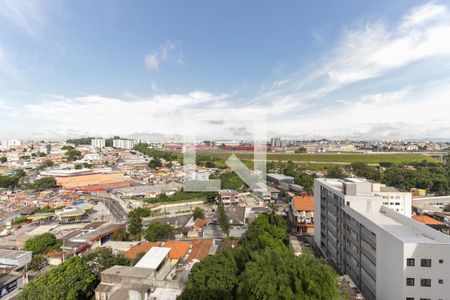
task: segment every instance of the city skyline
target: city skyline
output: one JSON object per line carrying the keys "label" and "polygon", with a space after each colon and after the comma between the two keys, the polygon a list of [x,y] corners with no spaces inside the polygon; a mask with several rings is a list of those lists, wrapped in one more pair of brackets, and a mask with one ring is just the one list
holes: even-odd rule
{"label": "city skyline", "polygon": [[1,0],[0,5],[0,129],[3,138],[48,138],[53,139],[80,136],[128,136],[138,132],[181,133],[180,114],[186,109],[264,108],[271,114],[266,123],[273,136],[287,136],[368,139],[446,138],[450,135],[448,74],[447,70],[450,63],[450,17],[448,1],[411,1],[366,3],[312,4],[288,2],[275,7],[264,2],[188,3],[155,3],[141,2],[131,7],[119,2],[83,2],[77,5],[48,1],[15,1]]}

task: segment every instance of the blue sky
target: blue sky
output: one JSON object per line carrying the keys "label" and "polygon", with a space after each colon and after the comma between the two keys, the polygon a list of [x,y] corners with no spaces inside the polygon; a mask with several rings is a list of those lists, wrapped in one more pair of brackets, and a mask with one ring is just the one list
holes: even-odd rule
{"label": "blue sky", "polygon": [[268,110],[267,120],[271,135],[310,137],[391,138],[450,137],[450,85],[450,4],[446,1],[135,1],[46,1],[0,0],[0,137],[11,138],[43,137],[54,138],[76,135],[124,135],[140,132],[178,133],[182,129],[179,121],[182,110],[193,108],[263,108]]}

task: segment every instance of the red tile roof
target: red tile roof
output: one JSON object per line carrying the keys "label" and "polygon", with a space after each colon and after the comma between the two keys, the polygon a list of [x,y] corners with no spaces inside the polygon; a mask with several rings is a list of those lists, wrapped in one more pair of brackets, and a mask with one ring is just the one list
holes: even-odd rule
{"label": "red tile roof", "polygon": [[146,253],[153,247],[159,247],[160,245],[160,243],[156,242],[143,242],[141,243],[136,245],[132,247],[127,251],[123,255],[130,259],[136,259],[139,253]]}
{"label": "red tile roof", "polygon": [[194,226],[196,227],[200,227],[201,228],[208,224],[209,223],[205,220],[198,218],[200,219],[198,219],[194,222]]}
{"label": "red tile roof", "polygon": [[302,196],[294,196],[293,198],[294,206],[297,211],[314,211],[314,197],[312,196],[308,196],[304,195]]}
{"label": "red tile roof", "polygon": [[213,240],[209,239],[207,240],[201,239],[197,239],[192,242],[193,246],[190,254],[187,260],[189,262],[190,262],[195,259],[199,260],[200,261],[204,259],[209,253],[209,251],[213,244]]}
{"label": "red tile roof", "polygon": [[433,225],[443,225],[443,223],[428,216],[424,215],[418,216],[419,215],[415,215],[411,218],[421,223]]}
{"label": "red tile roof", "polygon": [[191,243],[191,242],[176,241],[172,241],[170,242],[166,242],[161,246],[171,248],[171,250],[169,253],[169,257],[172,259],[179,259],[183,257],[188,251],[190,247]]}

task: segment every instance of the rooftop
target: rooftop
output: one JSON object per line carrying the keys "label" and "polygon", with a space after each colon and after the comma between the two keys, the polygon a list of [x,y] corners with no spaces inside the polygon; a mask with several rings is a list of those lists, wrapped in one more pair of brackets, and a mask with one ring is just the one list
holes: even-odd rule
{"label": "rooftop", "polygon": [[132,247],[127,251],[123,255],[130,259],[136,259],[140,253],[146,253],[153,247],[159,247],[160,245],[160,243],[156,242],[143,242],[139,244]]}
{"label": "rooftop", "polygon": [[162,246],[171,248],[170,252],[169,253],[169,257],[172,259],[179,259],[185,256],[188,251],[191,245],[191,242],[177,241],[171,241],[169,242],[165,242]]}
{"label": "rooftop", "polygon": [[421,223],[432,225],[443,225],[443,223],[429,216],[425,215],[420,215],[422,216],[416,215],[411,218]]}
{"label": "rooftop", "polygon": [[112,275],[130,277],[145,279],[149,277],[154,271],[150,269],[146,268],[142,268],[134,266],[135,267],[129,266],[122,266],[116,265],[112,267],[103,271],[101,275]]}
{"label": "rooftop", "polygon": [[157,269],[158,267],[165,258],[169,253],[171,250],[171,248],[165,247],[152,247],[139,261],[135,266],[136,267],[153,269]]}
{"label": "rooftop", "polygon": [[293,198],[294,206],[296,211],[314,211],[314,197],[312,196],[308,196],[304,195],[306,196],[294,196]]}
{"label": "rooftop", "polygon": [[209,253],[209,251],[213,244],[213,240],[209,239],[195,239],[197,240],[193,240],[192,244],[193,246],[190,254],[187,260],[187,261],[192,262],[190,261],[196,260],[200,261],[204,259]]}
{"label": "rooftop", "polygon": [[450,245],[450,236],[444,234],[422,223],[416,221],[386,207],[370,208],[371,204],[369,200],[365,205],[366,209],[360,209],[363,207],[356,207],[350,206],[353,208],[366,218],[373,222],[375,225],[380,227],[384,230],[404,243],[436,244],[446,244]]}
{"label": "rooftop", "polygon": [[277,180],[293,180],[294,178],[295,177],[284,175],[285,174],[273,173],[267,173],[266,176],[269,177],[273,178]]}

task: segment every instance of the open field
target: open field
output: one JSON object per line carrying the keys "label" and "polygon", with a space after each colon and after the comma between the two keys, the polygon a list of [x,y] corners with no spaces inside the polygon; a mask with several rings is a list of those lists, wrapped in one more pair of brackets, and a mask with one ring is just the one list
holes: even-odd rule
{"label": "open field", "polygon": [[[341,164],[345,165],[354,162],[363,162],[369,164],[378,164],[382,162],[400,163],[405,162],[419,162],[424,160],[428,161],[439,162],[427,155],[417,154],[408,154],[410,153],[401,154],[397,153],[393,154],[363,154],[359,153],[331,154],[326,153],[324,154],[284,154],[268,153],[266,157],[267,161],[291,161],[295,163],[312,165],[315,164],[322,164],[326,163],[326,165],[334,164],[338,165]],[[199,152],[197,155],[211,156],[226,159],[232,154],[230,153],[206,152]],[[233,153],[242,160],[253,160],[253,153]]]}

